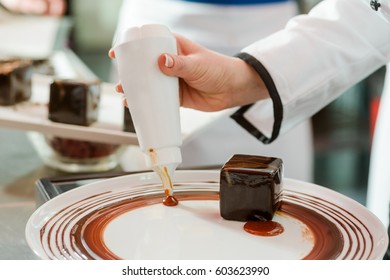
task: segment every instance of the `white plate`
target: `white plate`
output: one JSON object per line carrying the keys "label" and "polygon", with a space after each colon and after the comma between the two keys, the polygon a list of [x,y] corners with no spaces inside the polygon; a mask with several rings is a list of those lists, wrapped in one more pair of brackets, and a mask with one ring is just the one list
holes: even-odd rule
{"label": "white plate", "polygon": [[284,180],[283,205],[273,218],[285,228],[283,233],[273,237],[264,237],[249,234],[243,230],[243,222],[228,221],[220,218],[218,197],[219,187],[219,171],[177,171],[174,178],[174,191],[180,202],[177,207],[167,207],[161,203],[163,196],[160,180],[154,173],[142,173],[105,180],[89,184],[61,195],[42,205],[30,218],[26,227],[26,236],[28,244],[37,255],[44,259],[249,259],[381,259],[385,252],[388,241],[386,230],[377,217],[357,202],[331,190],[315,185],[289,179]]}

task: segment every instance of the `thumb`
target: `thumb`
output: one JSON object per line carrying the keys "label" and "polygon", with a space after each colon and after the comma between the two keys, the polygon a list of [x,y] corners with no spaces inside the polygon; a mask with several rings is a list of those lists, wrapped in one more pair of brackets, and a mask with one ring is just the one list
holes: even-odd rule
{"label": "thumb", "polygon": [[187,65],[185,57],[165,53],[161,55],[160,55],[158,60],[158,64],[160,68],[163,73],[169,76],[174,76],[184,78],[190,74],[188,65]]}

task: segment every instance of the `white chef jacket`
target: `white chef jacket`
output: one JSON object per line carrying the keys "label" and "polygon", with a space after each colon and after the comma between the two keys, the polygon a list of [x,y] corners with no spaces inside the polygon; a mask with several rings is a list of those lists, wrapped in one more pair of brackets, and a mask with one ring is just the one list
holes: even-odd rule
{"label": "white chef jacket", "polygon": [[295,0],[279,0],[274,3],[269,3],[253,5],[216,5],[194,1],[172,0],[124,0],[120,9],[117,31],[122,32],[126,27],[136,26],[153,23],[159,23],[168,26],[172,31],[188,37],[188,38],[209,48],[226,54],[233,55],[249,44],[284,27],[287,21],[293,16],[297,14],[298,7]]}
{"label": "white chef jacket", "polygon": [[[288,20],[297,14],[298,10],[297,4],[295,0],[278,1],[274,3],[251,5],[211,5],[195,1],[167,0],[124,0],[120,12],[117,33],[121,32],[128,27],[151,23],[158,23],[167,25],[171,30],[207,47],[222,53],[230,55],[237,54],[241,49],[257,40],[283,28]],[[182,151],[183,162],[180,167],[185,168],[189,166],[205,166],[225,163],[234,154],[243,153],[273,156],[282,158],[285,165],[285,176],[306,181],[312,181],[313,151],[313,141],[310,121],[307,120],[269,145],[265,145],[252,136],[228,116],[237,109],[226,112],[226,116],[221,117],[189,137],[183,142]],[[299,164],[295,163],[299,160]]]}
{"label": "white chef jacket", "polygon": [[[258,102],[252,106],[245,107],[234,117],[258,138],[267,141],[277,138],[279,133],[284,133],[303,120],[311,116],[335,99],[348,88],[369,75],[390,61],[390,24],[383,19],[369,7],[369,0],[325,0],[311,10],[308,16],[298,16],[289,21],[286,28],[265,39],[256,42],[245,48],[240,56],[253,66],[266,81],[272,100]],[[390,169],[389,165],[390,153],[390,82],[388,78],[381,104],[374,139],[371,162],[368,198],[368,206],[382,221],[388,226],[390,193]]]}

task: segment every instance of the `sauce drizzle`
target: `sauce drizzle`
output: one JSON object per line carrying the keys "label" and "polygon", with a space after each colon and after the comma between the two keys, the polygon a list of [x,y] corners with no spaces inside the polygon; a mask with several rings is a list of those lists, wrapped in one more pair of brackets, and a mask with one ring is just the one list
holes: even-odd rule
{"label": "sauce drizzle", "polygon": [[244,224],[243,229],[247,232],[254,235],[263,236],[276,236],[284,232],[284,228],[280,223],[272,221],[249,221]]}

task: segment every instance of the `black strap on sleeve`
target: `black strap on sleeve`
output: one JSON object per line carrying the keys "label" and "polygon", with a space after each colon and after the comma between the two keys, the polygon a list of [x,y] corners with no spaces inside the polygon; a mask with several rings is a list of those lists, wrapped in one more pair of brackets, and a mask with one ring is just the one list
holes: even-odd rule
{"label": "black strap on sleeve", "polygon": [[247,105],[242,107],[230,116],[233,119],[241,126],[256,138],[266,144],[273,142],[278,136],[280,131],[281,125],[283,118],[283,106],[278,92],[272,78],[269,73],[263,65],[254,57],[247,53],[240,53],[235,56],[243,60],[251,66],[258,74],[264,82],[269,93],[271,99],[273,103],[274,117],[274,121],[272,134],[270,138],[267,137],[254,126],[244,117],[244,113],[251,108],[254,104]]}

